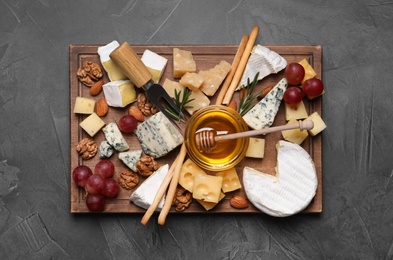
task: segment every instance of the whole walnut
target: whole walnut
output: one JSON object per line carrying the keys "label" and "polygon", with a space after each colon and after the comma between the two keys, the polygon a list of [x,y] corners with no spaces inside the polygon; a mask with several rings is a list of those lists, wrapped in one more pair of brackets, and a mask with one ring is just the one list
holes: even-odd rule
{"label": "whole walnut", "polygon": [[137,161],[136,165],[137,171],[141,176],[146,177],[150,176],[150,175],[158,169],[158,165],[154,158],[143,153],[142,152],[141,158]]}
{"label": "whole walnut", "polygon": [[172,205],[174,205],[176,211],[183,211],[191,204],[192,200],[192,194],[184,188],[180,186],[179,185],[176,189],[175,195],[173,199]]}
{"label": "whole walnut", "polygon": [[86,61],[82,63],[82,68],[78,68],[77,72],[77,76],[80,81],[87,86],[90,87],[99,79],[103,76],[102,71],[100,65],[92,61]]}
{"label": "whole walnut", "polygon": [[86,160],[91,158],[95,156],[97,154],[98,150],[98,146],[92,138],[83,138],[78,144],[76,148],[76,150],[82,158]]}
{"label": "whole walnut", "polygon": [[127,168],[123,168],[120,175],[118,179],[119,184],[124,188],[128,189],[132,189],[138,185],[140,181],[139,175],[131,170]]}
{"label": "whole walnut", "polygon": [[157,107],[152,104],[148,99],[145,93],[143,92],[142,92],[138,94],[137,99],[137,105],[139,109],[143,114],[143,115],[148,116],[155,114],[159,111]]}

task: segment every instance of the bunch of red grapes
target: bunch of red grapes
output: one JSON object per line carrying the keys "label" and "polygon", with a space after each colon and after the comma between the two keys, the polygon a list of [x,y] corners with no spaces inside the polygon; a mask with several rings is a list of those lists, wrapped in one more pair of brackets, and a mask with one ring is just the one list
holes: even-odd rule
{"label": "bunch of red grapes", "polygon": [[73,180],[79,187],[83,187],[87,192],[86,204],[90,212],[99,212],[104,210],[105,206],[106,198],[112,198],[118,195],[120,188],[120,186],[118,182],[111,177],[114,175],[115,168],[113,164],[110,160],[100,160],[95,166],[94,171],[94,175],[90,168],[84,165],[77,166],[73,171],[72,176]]}
{"label": "bunch of red grapes", "polygon": [[[316,78],[312,78],[308,79],[302,83],[305,75],[305,69],[301,64],[297,63],[291,63],[286,66],[285,72],[285,77],[289,85],[290,85],[285,92],[283,99],[288,105],[295,106],[300,103],[304,96],[305,95],[310,99],[314,98],[321,95],[324,90],[324,85],[321,80]],[[301,84],[301,89],[299,86]]]}

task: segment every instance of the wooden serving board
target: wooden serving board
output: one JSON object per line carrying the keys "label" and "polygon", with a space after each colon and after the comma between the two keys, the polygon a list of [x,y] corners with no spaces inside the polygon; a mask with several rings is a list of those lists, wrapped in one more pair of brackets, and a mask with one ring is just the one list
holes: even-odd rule
{"label": "wooden serving board", "polygon": [[[85,191],[74,183],[71,176],[74,168],[79,165],[87,165],[93,170],[96,163],[100,160],[98,154],[90,160],[82,160],[76,151],[76,147],[79,141],[88,136],[78,125],[86,116],[73,113],[74,103],[77,96],[87,97],[97,100],[104,95],[102,93],[94,97],[89,94],[89,88],[78,81],[76,74],[77,69],[82,66],[83,61],[94,61],[100,64],[97,48],[101,45],[70,45],[69,51],[70,59],[70,105],[71,141],[70,145],[71,161],[70,185],[71,189],[71,213],[85,213],[89,212],[85,202]],[[166,77],[173,80],[173,65],[172,53],[174,47],[191,51],[196,62],[198,71],[212,68],[222,60],[232,63],[238,46],[232,45],[139,45],[132,47],[140,56],[146,48],[168,58],[168,63],[160,82],[162,84]],[[318,78],[322,79],[322,46],[265,46],[285,57],[288,63],[297,62],[306,58],[316,72]],[[246,158],[236,167],[240,180],[242,180],[242,173],[245,166],[249,166],[263,172],[274,175],[276,163],[276,142],[282,138],[281,132],[265,135],[265,157],[261,159]],[[322,138],[320,134],[314,137],[309,136],[301,145],[309,153],[315,162],[318,180],[318,186],[316,194],[311,203],[303,212],[312,213],[318,213],[322,211]],[[198,213],[262,213],[251,204],[248,208],[239,210],[230,206],[229,199],[234,195],[246,196],[243,188],[236,191],[227,193],[225,198],[212,210],[206,211],[195,199],[187,210],[177,214]],[[115,199],[106,199],[105,213],[144,213],[146,209],[141,209],[128,200],[133,190],[121,189],[119,194]],[[130,105],[125,108],[110,108],[108,115],[102,118],[107,123],[119,120],[121,116],[126,115]],[[259,91],[267,86],[276,84],[284,75],[283,70],[277,74],[271,75],[259,82],[255,91]],[[322,116],[322,96],[311,101],[304,99],[305,104],[309,114],[316,111]],[[165,156],[156,160],[160,166],[167,163],[171,164],[179,151],[180,147]],[[111,158],[115,166],[115,180],[120,175],[121,169],[126,166],[119,160],[116,152]],[[281,125],[286,123],[284,106],[283,101],[275,120],[274,125]],[[134,134],[124,135],[131,149],[140,149],[139,142]],[[98,146],[105,138],[101,130],[94,138]],[[211,104],[214,104],[219,91],[211,100]],[[104,71],[104,81],[108,83],[108,79]],[[238,100],[238,92],[233,97]],[[170,212],[176,213],[173,207]],[[141,177],[141,184],[145,178]]]}

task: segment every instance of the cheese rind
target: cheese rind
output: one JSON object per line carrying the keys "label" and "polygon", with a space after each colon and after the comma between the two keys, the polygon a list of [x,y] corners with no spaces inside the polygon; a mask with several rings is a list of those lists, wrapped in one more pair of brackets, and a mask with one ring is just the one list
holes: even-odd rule
{"label": "cheese rind", "polygon": [[165,69],[168,60],[164,57],[154,52],[147,49],[146,49],[143,54],[141,58],[142,61],[152,75],[152,80],[156,83],[158,83]]}
{"label": "cheese rind", "polygon": [[119,152],[125,151],[129,149],[129,147],[121,132],[116,123],[112,122],[113,123],[110,123],[102,129],[105,135],[107,142],[117,151],[121,151]]}
{"label": "cheese rind", "polygon": [[83,129],[92,137],[103,127],[105,126],[105,122],[95,113],[94,112],[86,118],[79,124],[82,129]]}
{"label": "cheese rind", "polygon": [[269,93],[261,100],[248,112],[243,116],[243,118],[247,124],[249,126],[254,129],[260,129],[268,127],[272,125],[279,108],[285,91],[287,87],[287,81],[284,77],[283,79],[279,81]]}
{"label": "cheese rind", "polygon": [[99,47],[98,46],[97,53],[99,54],[101,63],[103,67],[107,73],[110,81],[125,80],[127,79],[127,77],[120,69],[111,59],[109,55],[115,49],[120,45],[117,41],[112,41],[112,42],[106,45]]}
{"label": "cheese rind", "polygon": [[258,44],[259,45],[254,46],[252,50],[248,61],[241,80],[238,86],[246,86],[248,79],[251,83],[254,79],[255,76],[259,71],[258,80],[260,80],[271,74],[276,73],[284,69],[287,65],[287,61],[281,56],[277,53],[263,46]]}
{"label": "cheese rind", "polygon": [[[166,164],[162,166],[145,180],[135,191],[131,194],[130,199],[134,204],[144,209],[148,209],[153,202],[156,194],[161,185],[169,170],[169,166],[170,165]],[[162,209],[165,199],[165,194],[157,206],[156,211]]]}
{"label": "cheese rind", "polygon": [[249,167],[245,167],[243,173],[243,183],[246,194],[250,202],[256,207],[267,214],[278,217],[283,217],[292,215],[301,211],[307,207],[316,193],[317,186],[318,182],[315,167],[311,157],[301,146],[282,140],[277,143],[277,172],[276,176],[263,173]]}
{"label": "cheese rind", "polygon": [[73,112],[79,114],[92,114],[94,111],[96,101],[93,99],[81,97],[76,97],[75,102],[74,108]]}
{"label": "cheese rind", "polygon": [[120,81],[115,81],[109,82],[103,85],[103,91],[107,102],[109,106],[116,107],[124,107],[133,102],[136,100],[136,94],[135,90],[134,85],[131,81],[127,80],[118,80]]}
{"label": "cheese rind", "polygon": [[118,155],[119,159],[125,164],[126,164],[128,168],[129,168],[135,172],[137,172],[137,169],[136,164],[140,159],[142,154],[142,150],[132,150],[134,151],[130,151],[120,152]]}
{"label": "cheese rind", "polygon": [[142,149],[144,153],[153,157],[158,158],[163,156],[167,154],[178,146],[183,143],[184,139],[182,135],[179,131],[169,120],[164,114],[160,111],[141,124],[138,125],[136,132],[137,137],[141,144]]}
{"label": "cheese rind", "polygon": [[216,66],[208,70],[203,71],[199,71],[198,74],[204,77],[204,80],[200,88],[201,91],[208,96],[213,96],[222,83],[229,72],[231,68],[231,64],[224,60],[221,60]]}

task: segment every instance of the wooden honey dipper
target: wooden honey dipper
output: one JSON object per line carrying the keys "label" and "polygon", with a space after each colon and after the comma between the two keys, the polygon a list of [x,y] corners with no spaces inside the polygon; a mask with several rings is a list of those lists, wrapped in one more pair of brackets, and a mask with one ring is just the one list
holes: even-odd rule
{"label": "wooden honey dipper", "polygon": [[289,124],[273,127],[260,129],[237,133],[221,135],[216,136],[216,130],[206,130],[199,132],[195,133],[195,141],[197,149],[202,152],[210,152],[215,146],[216,142],[233,139],[242,138],[264,134],[280,131],[295,129],[299,128],[301,131],[305,130],[309,130],[313,129],[314,125],[313,121],[309,120],[305,120],[303,121],[299,121],[298,124]]}

